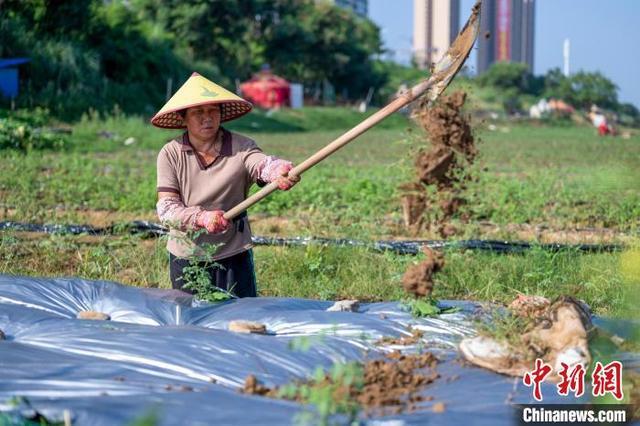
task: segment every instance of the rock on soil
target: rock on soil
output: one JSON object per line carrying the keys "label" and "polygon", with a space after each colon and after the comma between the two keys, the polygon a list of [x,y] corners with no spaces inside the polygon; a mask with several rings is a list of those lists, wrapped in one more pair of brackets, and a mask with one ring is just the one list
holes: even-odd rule
{"label": "rock on soil", "polygon": [[228,328],[229,330],[234,332],[245,333],[266,334],[267,330],[265,325],[261,323],[239,320],[234,320],[229,323]]}
{"label": "rock on soil", "polygon": [[410,266],[406,271],[402,279],[402,284],[405,291],[416,298],[425,297],[431,294],[434,285],[433,276],[443,268],[445,264],[444,257],[441,253],[435,251],[427,247],[422,249],[427,258],[417,265]]}
{"label": "rock on soil", "polygon": [[357,312],[359,308],[359,300],[340,300],[342,301],[337,301],[330,307],[325,311],[330,312]]}
{"label": "rock on soil", "polygon": [[107,314],[101,312],[93,311],[80,311],[77,315],[77,319],[92,320],[110,320],[110,316]]}

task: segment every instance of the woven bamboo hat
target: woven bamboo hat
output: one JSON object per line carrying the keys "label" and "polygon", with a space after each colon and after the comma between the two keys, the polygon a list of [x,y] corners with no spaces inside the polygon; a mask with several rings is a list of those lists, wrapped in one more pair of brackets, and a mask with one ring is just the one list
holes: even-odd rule
{"label": "woven bamboo hat", "polygon": [[249,112],[252,108],[252,104],[231,92],[216,84],[197,73],[194,72],[191,76],[151,120],[152,124],[157,127],[171,129],[178,129],[186,127],[182,117],[178,112],[190,107],[212,104],[216,104],[220,106],[221,112],[221,122],[223,122],[235,119]]}

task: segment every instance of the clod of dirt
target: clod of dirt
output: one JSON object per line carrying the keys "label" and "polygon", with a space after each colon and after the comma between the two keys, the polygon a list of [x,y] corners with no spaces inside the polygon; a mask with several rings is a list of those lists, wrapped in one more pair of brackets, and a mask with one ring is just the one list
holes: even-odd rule
{"label": "clod of dirt", "polygon": [[261,323],[240,320],[230,321],[228,328],[229,330],[234,332],[245,333],[266,334],[267,330],[265,325]]}
{"label": "clod of dirt", "polygon": [[439,375],[435,370],[438,360],[433,354],[429,353],[410,355],[404,355],[397,352],[388,355],[386,359],[379,359],[370,361],[365,364],[364,375],[364,386],[361,392],[357,397],[358,402],[364,407],[367,414],[371,415],[375,414],[382,415],[415,410],[417,403],[426,399],[419,395],[423,387],[438,379]]}
{"label": "clod of dirt", "polygon": [[435,402],[432,407],[432,411],[435,413],[444,413],[442,412],[446,411],[446,405],[442,402]]}
{"label": "clod of dirt", "polygon": [[424,218],[424,212],[427,200],[424,186],[419,183],[409,183],[399,186],[403,194],[402,199],[403,218],[406,228],[412,228],[415,233],[423,226]]}
{"label": "clod of dirt", "polygon": [[455,162],[455,152],[446,146],[439,146],[427,152],[422,152],[416,160],[415,165],[416,166],[419,180],[426,185],[450,186],[449,172]]}
{"label": "clod of dirt", "polygon": [[379,345],[401,345],[405,346],[412,345],[418,343],[424,334],[421,330],[413,329],[410,336],[404,336],[396,338],[387,336],[381,338],[374,344]]}
{"label": "clod of dirt", "polygon": [[0,329],[0,341],[5,340],[6,338],[6,336],[4,332]]}
{"label": "clod of dirt", "polygon": [[490,337],[482,336],[465,339],[460,343],[460,351],[467,360],[473,364],[503,374],[515,376],[521,376],[533,369],[535,358],[541,358],[553,368],[550,380],[555,381],[559,379],[558,372],[562,370],[561,362],[571,367],[579,363],[587,364],[591,361],[588,345],[588,336],[593,328],[588,307],[579,301],[569,296],[563,296],[554,301],[545,311],[536,318],[521,336],[517,345],[512,345]]}
{"label": "clod of dirt", "polygon": [[93,311],[80,311],[77,315],[77,319],[92,320],[109,320],[111,319],[109,315],[101,312]]}
{"label": "clod of dirt", "polygon": [[[428,207],[432,209],[427,225],[446,238],[454,234],[457,230],[452,227],[447,228],[443,225],[449,221],[465,202],[461,194],[464,189],[464,183],[472,179],[467,169],[473,163],[478,152],[469,121],[469,117],[461,111],[467,98],[465,92],[456,92],[449,96],[443,96],[437,104],[432,105],[427,102],[422,102],[412,116],[424,129],[430,145],[428,149],[422,149],[414,161],[418,181],[401,185],[400,189],[404,194],[402,199],[405,224],[415,232],[423,225],[425,213]],[[435,187],[436,191],[431,193],[427,192],[425,186]]]}
{"label": "clod of dirt", "polygon": [[551,303],[547,298],[540,296],[532,295],[532,296],[520,294],[508,305],[508,309],[515,315],[523,317],[534,318],[541,316],[546,312]]}
{"label": "clod of dirt", "polygon": [[422,249],[427,258],[417,265],[413,265],[408,268],[402,278],[402,284],[405,291],[417,298],[428,296],[431,294],[434,285],[433,276],[443,268],[445,263],[443,254],[426,247]]}
{"label": "clod of dirt", "polygon": [[357,312],[359,308],[359,300],[340,300],[342,301],[337,301],[330,307],[325,311],[330,312]]}
{"label": "clod of dirt", "polygon": [[246,377],[244,386],[241,392],[246,394],[255,395],[266,396],[270,394],[273,390],[265,386],[258,382],[257,378],[253,374]]}

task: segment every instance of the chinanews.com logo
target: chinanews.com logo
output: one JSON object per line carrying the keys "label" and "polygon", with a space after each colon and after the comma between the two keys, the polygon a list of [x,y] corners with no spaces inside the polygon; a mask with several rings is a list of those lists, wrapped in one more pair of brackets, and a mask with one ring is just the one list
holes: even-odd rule
{"label": "chinanews.com logo", "polygon": [[[620,401],[624,398],[622,383],[622,364],[618,361],[613,361],[603,366],[602,362],[596,362],[591,375],[591,380],[592,388],[591,392],[593,397],[601,397],[609,394],[613,396],[616,400]],[[576,398],[582,396],[585,391],[585,385],[586,367],[581,362],[571,367],[567,364],[563,362],[561,364],[562,368],[559,374],[561,380],[556,386],[557,393],[562,396],[566,396],[573,392]],[[543,397],[541,389],[541,384],[552,371],[552,367],[540,359],[536,359],[534,370],[526,373],[523,377],[524,386],[533,387],[533,396],[536,401],[542,401]]]}
{"label": "chinanews.com logo", "polygon": [[[522,406],[520,412],[520,424],[556,424],[560,423],[573,424],[594,424],[598,423],[611,424],[624,424],[630,416],[630,406],[619,404],[561,404],[535,404]],[[600,362],[596,362],[589,378],[591,386],[591,395],[596,398],[610,396],[620,403],[624,397],[622,378],[622,364],[618,361],[613,361],[604,365]],[[561,369],[558,373],[559,381],[556,385],[556,393],[561,396],[568,396],[572,394],[577,398],[585,395],[586,390],[587,370],[586,366],[580,363],[570,366],[565,363],[561,363]],[[522,379],[525,386],[532,388],[532,394],[534,399],[539,402],[543,401],[542,389],[541,385],[553,371],[552,366],[537,358],[533,370],[525,374]]]}

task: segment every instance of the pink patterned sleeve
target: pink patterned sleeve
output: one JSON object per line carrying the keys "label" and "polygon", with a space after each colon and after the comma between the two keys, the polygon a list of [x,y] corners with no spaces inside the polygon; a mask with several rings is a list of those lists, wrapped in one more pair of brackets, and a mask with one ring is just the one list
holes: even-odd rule
{"label": "pink patterned sleeve", "polygon": [[272,156],[268,156],[262,160],[258,166],[258,179],[264,182],[269,183],[274,181],[284,173],[289,171],[293,166],[291,162]]}
{"label": "pink patterned sleeve", "polygon": [[177,197],[161,197],[157,203],[156,208],[158,216],[162,224],[169,227],[176,228],[182,231],[198,229],[197,221],[199,217],[205,210],[199,206],[189,207],[185,206],[181,199]]}

